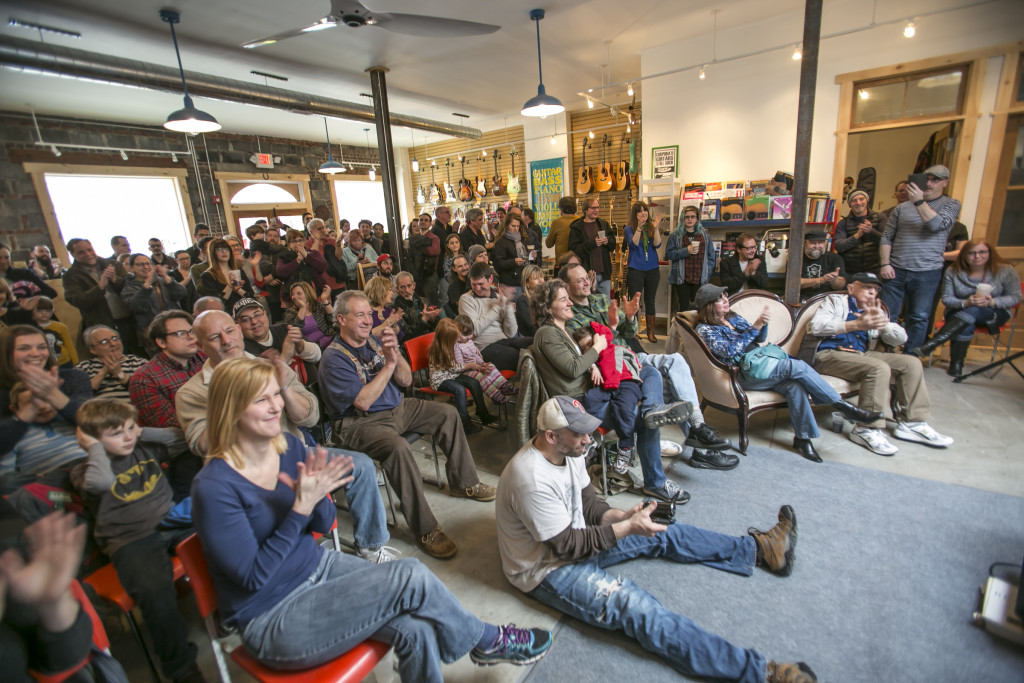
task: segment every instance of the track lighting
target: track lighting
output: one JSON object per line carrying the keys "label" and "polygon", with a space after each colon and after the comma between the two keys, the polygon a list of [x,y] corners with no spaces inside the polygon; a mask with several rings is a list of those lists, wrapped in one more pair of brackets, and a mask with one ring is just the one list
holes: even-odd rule
{"label": "track lighting", "polygon": [[903,33],[904,37],[909,38],[913,38],[916,34],[916,26],[914,22],[910,21],[904,28]]}
{"label": "track lighting", "polygon": [[174,153],[171,154],[171,159],[173,163],[177,163],[178,162],[178,158],[176,154]]}
{"label": "track lighting", "polygon": [[626,133],[630,133],[631,131],[631,124],[627,122]]}
{"label": "track lighting", "polygon": [[634,95],[634,91],[632,83],[630,82],[627,87],[627,96],[633,97],[632,96]]}
{"label": "track lighting", "polygon": [[370,181],[375,181],[376,179],[376,173],[375,168],[371,166],[371,167],[369,171],[369,177]]}
{"label": "track lighting", "polygon": [[122,160],[126,161],[128,160],[128,156],[124,150],[121,150],[120,153]]}
{"label": "track lighting", "polygon": [[595,136],[594,132],[592,130],[590,131],[589,131],[588,135],[590,139],[593,139]]}
{"label": "track lighting", "polygon": [[593,109],[594,107],[594,102],[589,96],[587,99],[588,109]]}
{"label": "track lighting", "polygon": [[698,75],[698,79],[701,80],[705,80],[706,77],[704,64],[699,69]]}
{"label": "track lighting", "polygon": [[795,49],[792,54],[792,59],[795,61],[799,61],[802,57],[801,49],[799,44],[793,48]]}
{"label": "track lighting", "polygon": [[62,152],[55,146],[57,145],[51,145],[51,150],[55,157],[58,157],[62,156]]}
{"label": "track lighting", "polygon": [[869,99],[869,94],[868,90],[864,89],[861,89],[858,94],[860,99],[865,100]]}
{"label": "track lighting", "polygon": [[556,140],[556,136],[553,134],[550,139],[550,141],[551,145],[555,145],[557,141]]}

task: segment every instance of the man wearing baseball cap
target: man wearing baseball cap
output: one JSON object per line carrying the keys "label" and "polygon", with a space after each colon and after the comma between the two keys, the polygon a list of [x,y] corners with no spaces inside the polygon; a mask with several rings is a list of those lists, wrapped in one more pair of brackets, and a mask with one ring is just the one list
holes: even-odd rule
{"label": "man wearing baseball cap", "polygon": [[827,293],[845,288],[846,284],[846,272],[843,258],[838,254],[827,249],[827,236],[824,232],[816,231],[808,231],[804,237],[804,242],[800,284],[801,296],[804,300],[821,293]]}
{"label": "man wearing baseball cap", "polygon": [[807,665],[770,662],[756,650],[739,648],[664,607],[657,599],[631,581],[624,581],[605,571],[608,566],[640,557],[660,557],[684,564],[697,563],[749,577],[757,564],[783,577],[792,573],[797,537],[797,521],[793,509],[785,504],[778,512],[778,524],[767,532],[753,530],[745,537],[730,536],[679,523],[666,526],[652,521],[653,504],[639,503],[629,510],[616,510],[596,496],[583,457],[601,420],[585,413],[579,401],[566,396],[555,396],[539,407],[536,434],[508,463],[499,481],[496,509],[499,548],[506,577],[514,586],[547,605],[603,629],[623,630],[684,675],[704,678],[749,681],[816,681]]}
{"label": "man wearing baseball cap", "polygon": [[948,235],[959,216],[961,208],[960,202],[945,195],[944,191],[949,182],[950,172],[946,166],[935,164],[924,171],[924,188],[913,182],[907,184],[908,200],[891,209],[884,229],[879,248],[880,264],[879,274],[883,282],[882,300],[888,308],[891,321],[897,321],[906,298],[906,312],[904,318],[908,339],[904,351],[908,354],[925,341],[928,331],[928,320],[934,296],[942,277],[943,255]]}
{"label": "man wearing baseball cap", "polygon": [[[892,435],[901,440],[921,443],[932,447],[943,448],[953,443],[952,439],[936,432],[927,422],[930,417],[930,401],[920,361],[912,356],[881,351],[875,348],[879,341],[888,346],[898,346],[906,342],[907,334],[896,322],[890,322],[879,301],[883,283],[874,273],[860,272],[851,277],[845,294],[829,295],[816,312],[809,326],[809,334],[824,338],[818,346],[812,365],[819,373],[840,377],[851,382],[860,382],[859,407],[864,411],[882,413],[890,403],[890,384],[895,381],[901,415]],[[852,441],[879,455],[891,456],[899,450],[884,435],[885,419],[880,418],[868,423],[858,423],[849,437]]]}
{"label": "man wearing baseball cap", "polygon": [[321,350],[318,344],[305,342],[300,327],[283,323],[271,324],[267,311],[258,300],[251,298],[243,298],[232,307],[231,315],[243,333],[245,351],[255,356],[268,357],[267,352],[275,352],[289,359],[293,356],[311,365],[307,370],[315,375],[315,367],[321,357]]}

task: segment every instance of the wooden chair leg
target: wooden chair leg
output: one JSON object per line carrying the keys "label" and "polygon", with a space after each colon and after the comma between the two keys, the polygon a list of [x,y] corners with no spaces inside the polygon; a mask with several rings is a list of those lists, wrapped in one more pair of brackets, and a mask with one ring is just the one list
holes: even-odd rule
{"label": "wooden chair leg", "polygon": [[748,416],[744,414],[740,413],[737,416],[738,421],[739,441],[739,449],[741,453],[746,454],[749,443],[748,432]]}

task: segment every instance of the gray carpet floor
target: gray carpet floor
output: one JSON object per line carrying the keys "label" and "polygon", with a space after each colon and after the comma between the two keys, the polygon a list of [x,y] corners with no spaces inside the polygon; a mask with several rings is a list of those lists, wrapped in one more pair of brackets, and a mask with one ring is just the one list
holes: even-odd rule
{"label": "gray carpet floor", "polygon": [[[813,464],[792,453],[753,447],[737,469],[726,473],[688,468],[684,456],[665,463],[668,474],[690,491],[694,499],[677,513],[678,521],[741,536],[749,526],[771,528],[780,504],[792,504],[798,516],[799,536],[794,574],[785,579],[758,569],[749,579],[698,565],[684,566],[664,560],[637,559],[608,570],[637,582],[670,608],[737,645],[752,648],[777,661],[807,661],[822,682],[1024,682],[1024,651],[970,624],[990,563],[1004,561],[1020,564],[1024,549],[1024,499],[834,463]],[[673,669],[620,632],[604,631],[563,616],[551,651],[524,679],[530,683],[575,680],[650,682],[682,679]]]}

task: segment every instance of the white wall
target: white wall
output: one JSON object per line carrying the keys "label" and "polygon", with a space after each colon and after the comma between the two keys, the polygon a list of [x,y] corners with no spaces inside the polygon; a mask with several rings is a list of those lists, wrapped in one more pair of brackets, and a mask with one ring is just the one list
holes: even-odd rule
{"label": "white wall", "polygon": [[[680,144],[680,182],[770,177],[777,170],[792,171],[794,164],[800,64],[791,58],[792,47],[802,39],[803,11],[748,26],[718,32],[717,54],[723,58],[786,43],[788,48],[722,64],[712,64],[712,36],[675,42],[642,52],[642,72],[645,76],[705,62],[707,79],[699,81],[696,69],[643,81],[644,158],[649,160],[651,147]],[[836,75],[1012,42],[1024,36],[1024,3],[1014,0],[999,0],[977,7],[918,18],[916,38],[904,39],[901,25],[893,24],[822,41],[820,49],[810,167],[809,189],[827,191],[831,188],[839,94]],[[993,110],[1001,58],[990,59],[983,86],[980,118],[967,183],[962,220],[969,225],[973,223],[990,127],[989,112]],[[852,0],[825,3],[821,35],[870,24],[872,4]],[[877,22],[942,8],[942,4],[915,0],[892,5],[878,3]],[[718,19],[727,24],[727,8]]]}

